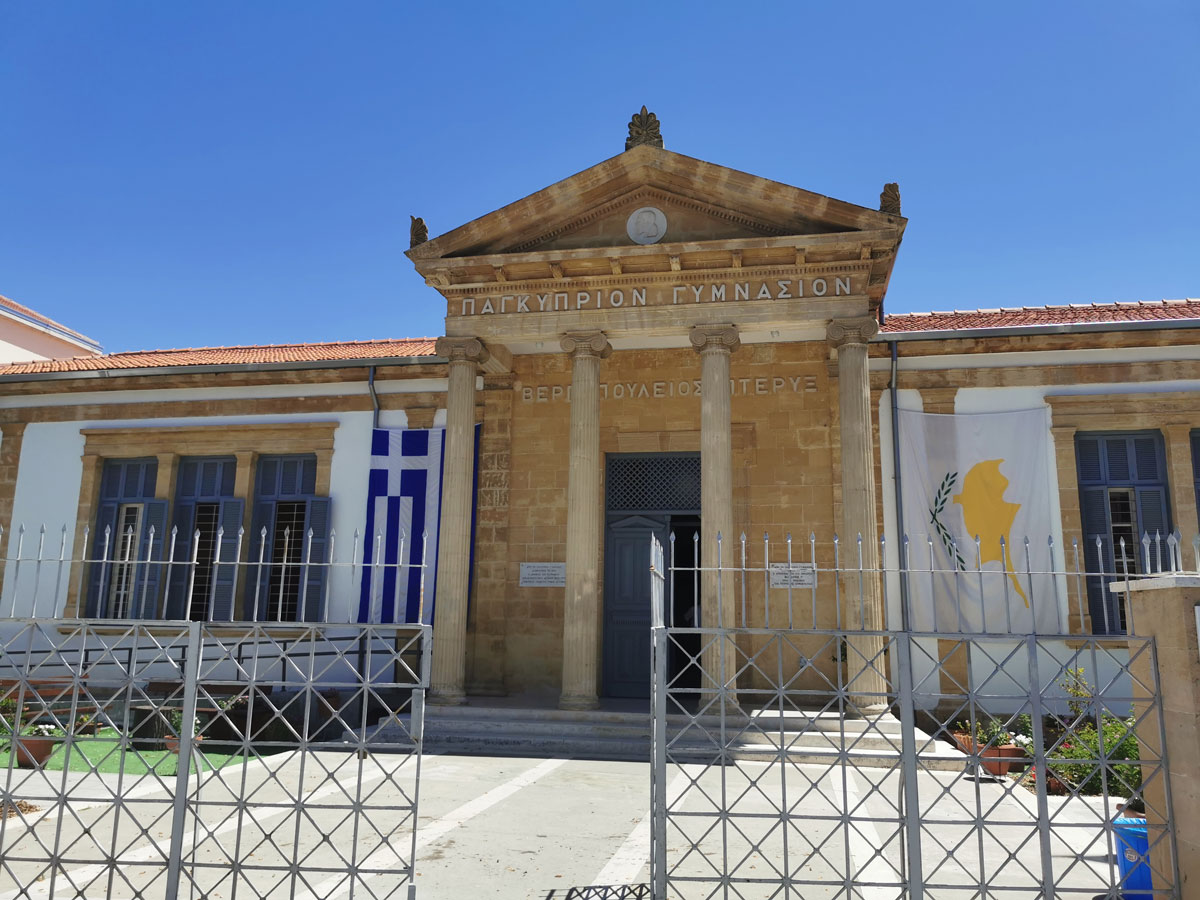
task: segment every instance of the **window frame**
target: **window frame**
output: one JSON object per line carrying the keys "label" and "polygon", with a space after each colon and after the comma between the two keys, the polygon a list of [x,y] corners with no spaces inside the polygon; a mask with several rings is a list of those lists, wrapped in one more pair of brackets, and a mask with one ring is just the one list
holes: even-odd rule
{"label": "window frame", "polygon": [[[1155,527],[1164,539],[1172,532],[1171,495],[1165,436],[1156,428],[1124,431],[1078,431],[1074,440],[1076,477],[1079,494],[1080,523],[1083,541],[1086,590],[1093,634],[1121,634],[1126,632],[1126,612],[1122,596],[1110,590],[1106,581],[1130,575],[1153,573],[1160,563],[1153,553],[1148,561],[1144,557],[1140,535]],[[1113,519],[1113,500],[1119,494],[1129,495],[1134,541],[1122,557]],[[1145,472],[1150,457],[1137,441],[1152,441],[1154,473]],[[1153,511],[1162,525],[1147,524]],[[1094,444],[1094,460],[1090,448],[1085,459],[1085,445]],[[1096,537],[1102,538],[1098,554],[1095,543]],[[1126,560],[1133,564],[1128,570],[1125,566]]]}

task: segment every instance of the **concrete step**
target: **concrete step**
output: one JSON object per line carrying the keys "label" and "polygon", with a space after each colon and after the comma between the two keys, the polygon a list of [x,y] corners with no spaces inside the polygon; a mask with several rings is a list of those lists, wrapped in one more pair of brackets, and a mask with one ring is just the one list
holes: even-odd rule
{"label": "concrete step", "polygon": [[[716,764],[722,759],[770,761],[784,755],[795,764],[831,765],[841,760],[862,767],[895,767],[900,759],[900,724],[889,714],[868,719],[839,719],[835,715],[757,711],[751,716],[727,716],[724,741],[721,737],[719,716],[704,716],[694,719],[681,715],[668,717],[668,759],[675,764]],[[581,711],[490,706],[438,707],[426,707],[424,744],[427,751],[473,755],[528,756],[564,756],[628,760],[649,760],[651,750],[651,720],[647,713],[609,710]],[[968,765],[966,755],[918,730],[915,734],[921,767],[960,772]]]}

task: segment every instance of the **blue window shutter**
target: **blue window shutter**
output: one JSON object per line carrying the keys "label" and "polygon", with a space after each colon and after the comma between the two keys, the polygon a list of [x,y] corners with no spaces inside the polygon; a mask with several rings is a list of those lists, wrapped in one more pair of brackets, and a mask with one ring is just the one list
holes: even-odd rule
{"label": "blue window shutter", "polygon": [[[302,619],[306,621],[320,621],[323,617],[324,590],[329,571],[328,567],[329,535],[331,519],[331,500],[324,497],[314,497],[307,500],[306,518],[304,530],[306,544],[304,553],[308,553],[309,565],[302,581],[303,606]],[[312,533],[311,547],[307,542],[310,529]]]}
{"label": "blue window shutter", "polygon": [[1103,481],[1103,470],[1101,462],[1100,441],[1096,438],[1079,438],[1076,443],[1078,476],[1081,483],[1099,483]]}
{"label": "blue window shutter", "polygon": [[138,543],[137,557],[140,562],[135,571],[135,580],[130,617],[156,619],[160,609],[160,589],[163,573],[166,566],[165,553],[168,510],[168,503],[164,500],[146,500],[143,505],[141,532]]}
{"label": "blue window shutter", "polygon": [[276,497],[279,493],[279,459],[275,457],[265,457],[260,460],[256,488],[256,494],[260,497]]}
{"label": "blue window shutter", "polygon": [[280,477],[278,491],[280,496],[288,495],[293,496],[300,493],[302,460],[294,458],[284,458],[280,464]]}
{"label": "blue window shutter", "polygon": [[[246,543],[248,547],[248,574],[245,584],[244,608],[246,619],[253,621],[267,620],[269,607],[268,592],[272,553],[275,511],[275,501],[259,499],[254,505],[251,521],[251,532]],[[266,527],[265,542],[262,536],[262,529]]]}
{"label": "blue window shutter", "polygon": [[[174,522],[176,533],[174,552],[168,582],[165,617],[169,619],[188,619],[190,614],[188,592],[192,567],[193,538],[195,527],[195,503],[181,501],[176,503]],[[168,548],[171,543],[168,536]]]}
{"label": "blue window shutter", "polygon": [[[1089,610],[1092,620],[1093,633],[1103,634],[1119,630],[1119,622],[1109,601],[1105,573],[1112,574],[1114,561],[1108,510],[1108,492],[1106,488],[1084,488],[1079,491],[1084,547],[1084,562]],[[1102,547],[1097,551],[1096,540],[1099,536]]]}
{"label": "blue window shutter", "polygon": [[1191,446],[1193,470],[1197,500],[1198,520],[1197,526],[1200,526],[1200,433],[1194,432],[1191,435]]}
{"label": "blue window shutter", "polygon": [[[1139,487],[1135,488],[1139,537],[1148,534],[1151,540],[1147,572],[1157,572],[1161,570],[1160,563],[1159,547],[1155,542],[1156,533],[1162,543],[1161,550],[1162,563],[1169,568],[1168,551],[1165,541],[1170,531],[1166,492],[1163,487]],[[1145,564],[1143,548],[1140,544],[1136,552]]]}
{"label": "blue window shutter", "polygon": [[102,615],[109,581],[111,574],[111,561],[117,545],[116,524],[119,505],[115,502],[102,502],[99,507],[92,536],[91,558],[87,597],[84,612],[86,617],[98,617]]}
{"label": "blue window shutter", "polygon": [[118,461],[106,461],[102,472],[100,498],[106,501],[119,499],[122,495],[121,483],[123,476],[123,465]]}
{"label": "blue window shutter", "polygon": [[199,463],[194,460],[183,460],[180,465],[177,477],[177,494],[180,499],[194,499],[197,495],[197,478]]}
{"label": "blue window shutter", "polygon": [[1123,437],[1110,437],[1104,439],[1105,459],[1109,483],[1131,481],[1133,473],[1130,464],[1130,441]]}
{"label": "blue window shutter", "polygon": [[220,502],[218,517],[219,527],[224,529],[220,549],[220,565],[214,564],[214,578],[212,620],[219,622],[233,621],[234,616],[234,595],[239,568],[237,559],[238,543],[238,530],[243,525],[244,501],[240,499],[225,499]]}
{"label": "blue window shutter", "polygon": [[313,457],[302,457],[301,461],[299,493],[310,496],[315,494],[316,488],[316,459]]}
{"label": "blue window shutter", "polygon": [[207,459],[199,462],[199,478],[198,489],[199,495],[206,497],[218,495],[222,465],[222,461],[218,460]]}
{"label": "blue window shutter", "polygon": [[1156,435],[1148,435],[1140,437],[1136,437],[1131,440],[1133,446],[1136,471],[1136,481],[1140,482],[1161,483],[1165,481],[1165,463],[1160,438]]}

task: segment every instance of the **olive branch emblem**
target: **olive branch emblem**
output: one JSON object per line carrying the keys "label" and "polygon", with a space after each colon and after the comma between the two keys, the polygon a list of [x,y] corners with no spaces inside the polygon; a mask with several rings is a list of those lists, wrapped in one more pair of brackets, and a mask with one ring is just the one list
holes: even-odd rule
{"label": "olive branch emblem", "polygon": [[943,479],[935,495],[933,504],[930,508],[931,521],[948,553],[954,561],[958,571],[966,571],[965,560],[959,552],[951,534],[939,519],[939,515],[943,512],[957,481],[957,472],[947,474]]}

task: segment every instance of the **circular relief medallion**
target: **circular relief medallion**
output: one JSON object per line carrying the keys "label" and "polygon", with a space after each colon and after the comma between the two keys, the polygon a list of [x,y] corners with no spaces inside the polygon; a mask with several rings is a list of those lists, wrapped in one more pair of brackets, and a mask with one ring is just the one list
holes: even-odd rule
{"label": "circular relief medallion", "polygon": [[667,229],[667,222],[665,214],[659,209],[654,207],[643,207],[633,212],[627,220],[627,233],[630,239],[636,243],[644,245],[656,243],[662,239]]}

